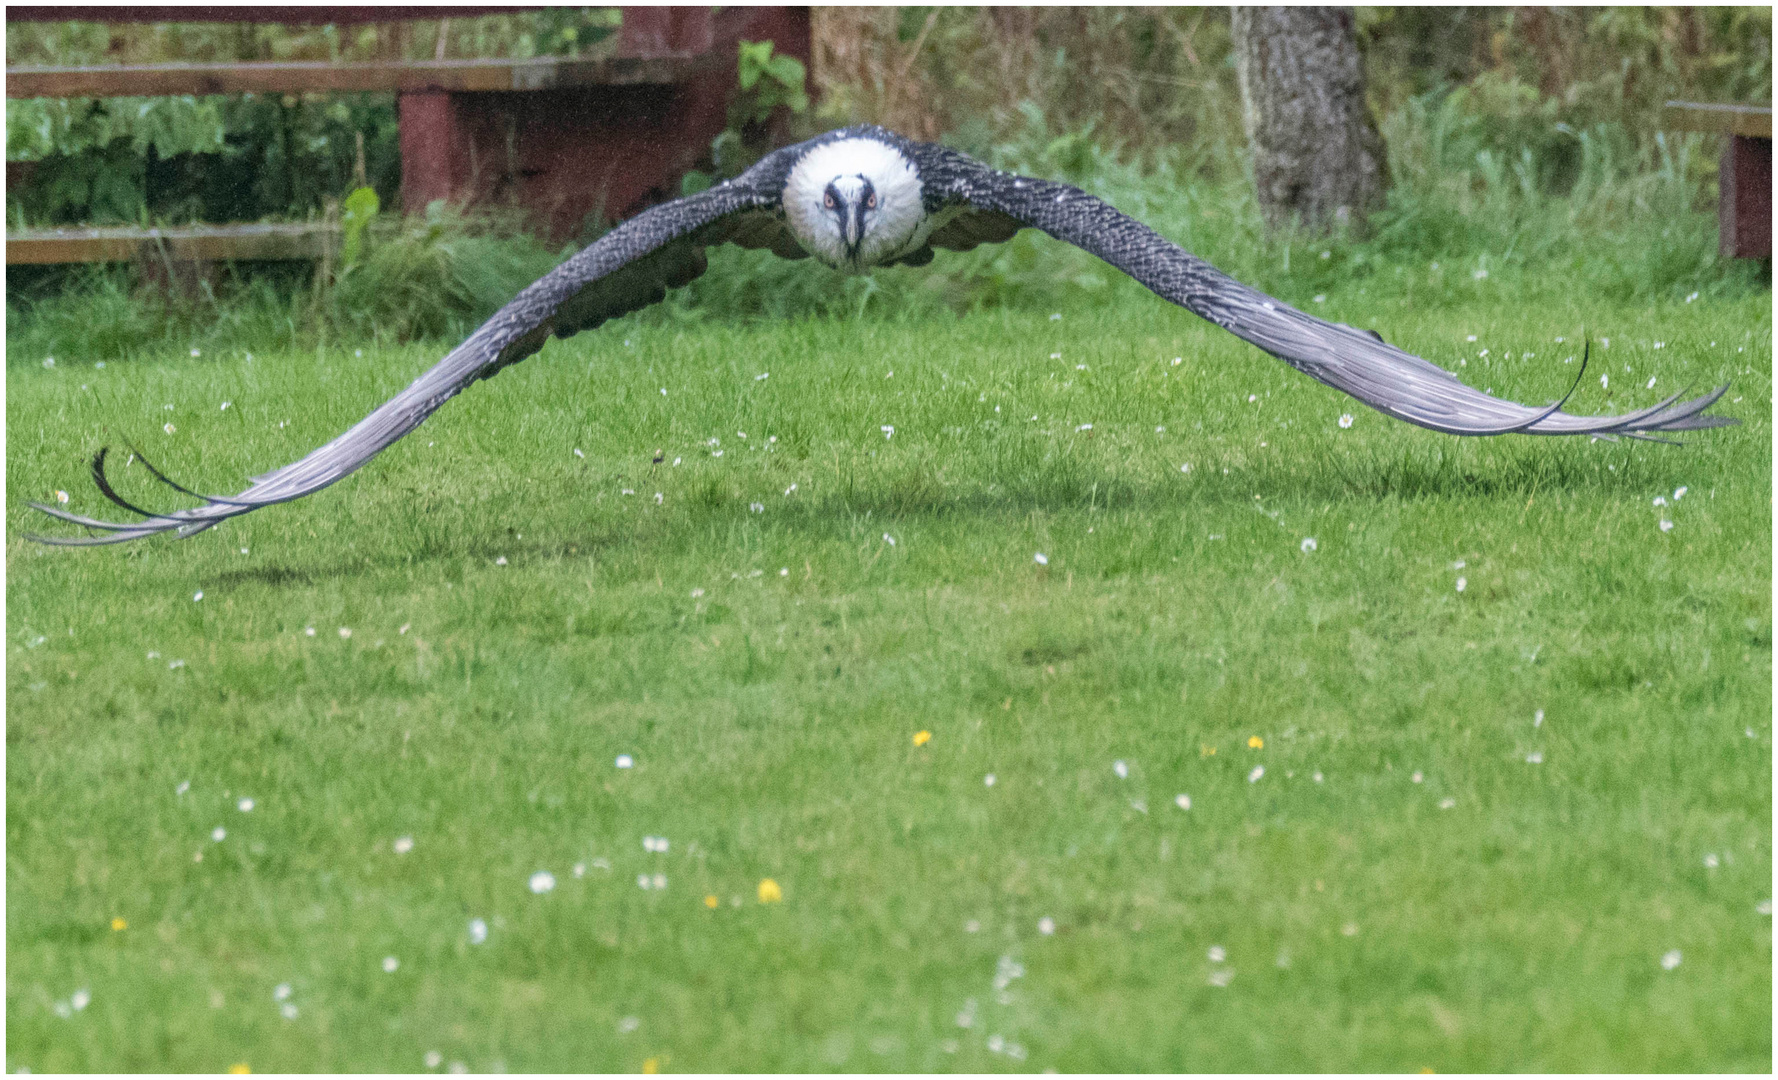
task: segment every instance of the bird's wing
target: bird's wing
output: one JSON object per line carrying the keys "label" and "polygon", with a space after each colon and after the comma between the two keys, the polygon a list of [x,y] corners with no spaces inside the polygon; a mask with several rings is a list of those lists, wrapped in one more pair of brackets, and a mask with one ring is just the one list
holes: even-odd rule
{"label": "bird's wing", "polygon": [[946,147],[913,144],[930,211],[941,214],[948,205],[954,215],[932,234],[931,245],[961,249],[1007,239],[1025,224],[1096,255],[1157,293],[1279,358],[1304,373],[1388,415],[1437,431],[1460,435],[1528,434],[1657,437],[1661,434],[1734,424],[1739,420],[1703,413],[1728,389],[1726,385],[1682,404],[1676,395],[1653,406],[1619,416],[1577,416],[1560,411],[1561,403],[1540,409],[1506,401],[1467,387],[1449,372],[1384,341],[1377,334],[1313,317],[1235,280],[1097,198],[1068,185],[999,172]]}
{"label": "bird's wing", "polygon": [[186,537],[256,508],[301,498],[344,478],[413,429],[446,402],[473,383],[537,352],[551,336],[566,337],[661,300],[667,289],[684,285],[704,272],[704,248],[733,240],[747,246],[785,247],[777,202],[785,160],[774,154],[738,180],[649,209],[623,223],[525,289],[425,374],[340,436],[294,463],[253,478],[248,488],[236,496],[204,496],[174,483],[149,466],[153,474],[178,490],[205,501],[204,506],[164,513],[141,510],[118,497],[104,475],[105,450],[99,451],[92,464],[94,479],[104,497],[147,520],[129,523],[100,521],[36,502],[29,505],[57,519],[99,531],[105,535],[74,537],[30,537],[45,543],[78,546],[123,542],[170,531]]}

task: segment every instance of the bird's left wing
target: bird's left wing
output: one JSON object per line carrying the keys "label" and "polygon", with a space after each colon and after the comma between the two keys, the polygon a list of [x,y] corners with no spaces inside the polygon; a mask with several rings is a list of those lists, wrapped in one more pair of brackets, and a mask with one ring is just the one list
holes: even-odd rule
{"label": "bird's left wing", "polygon": [[930,237],[932,246],[966,249],[980,243],[1003,241],[1026,224],[1092,253],[1140,282],[1158,295],[1184,307],[1304,372],[1384,413],[1429,429],[1460,435],[1538,434],[1655,437],[1659,434],[1736,424],[1739,420],[1703,413],[1728,389],[1726,385],[1693,400],[1678,403],[1678,394],[1648,408],[1617,416],[1575,416],[1554,407],[1534,408],[1506,401],[1467,387],[1448,371],[1383,341],[1378,335],[1314,317],[1231,278],[1101,200],[1068,185],[995,171],[953,150],[932,144],[911,144],[931,212],[952,214]]}
{"label": "bird's left wing", "polygon": [[254,478],[248,488],[235,496],[205,496],[176,484],[149,466],[156,477],[206,505],[164,513],[137,508],[116,495],[104,473],[106,450],[101,449],[91,463],[95,481],[104,497],[147,520],[125,523],[102,521],[39,503],[29,505],[57,519],[102,532],[98,536],[29,538],[54,545],[83,546],[123,542],[170,531],[186,537],[254,509],[307,496],[344,478],[413,429],[460,391],[537,352],[551,336],[565,337],[663,299],[666,289],[687,284],[706,268],[704,248],[732,240],[747,246],[783,246],[776,202],[782,162],[769,159],[733,182],[648,209],[618,226],[524,290],[427,372],[337,438],[293,463]]}

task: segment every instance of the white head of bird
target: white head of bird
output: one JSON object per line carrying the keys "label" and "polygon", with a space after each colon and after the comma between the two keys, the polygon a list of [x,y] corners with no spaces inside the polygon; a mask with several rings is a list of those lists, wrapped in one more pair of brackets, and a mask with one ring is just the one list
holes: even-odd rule
{"label": "white head of bird", "polygon": [[808,252],[829,266],[846,273],[860,273],[922,246],[933,228],[922,202],[920,179],[915,165],[897,148],[876,139],[855,137],[835,140],[810,149],[791,169],[782,195],[783,210],[795,238]]}

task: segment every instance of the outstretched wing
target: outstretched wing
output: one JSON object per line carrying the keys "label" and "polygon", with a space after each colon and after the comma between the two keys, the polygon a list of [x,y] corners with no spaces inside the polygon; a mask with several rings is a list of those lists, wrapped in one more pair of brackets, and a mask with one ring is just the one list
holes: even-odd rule
{"label": "outstretched wing", "polygon": [[436,365],[343,434],[294,463],[254,478],[246,490],[235,496],[209,496],[190,491],[149,468],[170,486],[204,501],[206,505],[162,514],[140,509],[118,497],[104,476],[104,449],[93,460],[94,479],[104,497],[147,520],[130,523],[104,522],[36,502],[29,505],[55,518],[106,534],[80,537],[29,537],[44,543],[79,546],[124,542],[168,531],[187,537],[257,508],[304,497],[344,478],[410,431],[463,389],[539,351],[551,335],[563,338],[661,300],[667,289],[687,284],[705,270],[704,248],[732,240],[748,247],[769,247],[791,258],[803,254],[787,238],[777,206],[784,162],[773,156],[735,181],[648,210],[626,221],[525,289]]}
{"label": "outstretched wing", "polygon": [[998,172],[946,147],[915,143],[913,149],[933,211],[950,203],[954,216],[932,234],[931,245],[963,249],[1008,238],[1026,224],[1098,256],[1152,290],[1279,358],[1298,370],[1391,416],[1438,431],[1461,435],[1535,434],[1658,437],[1654,433],[1675,432],[1735,424],[1738,420],[1703,413],[1728,387],[1679,404],[1677,394],[1651,407],[1618,416],[1574,416],[1559,407],[1534,408],[1496,398],[1467,386],[1446,370],[1389,344],[1375,334],[1313,317],[1231,278],[1100,200],[1069,185]]}

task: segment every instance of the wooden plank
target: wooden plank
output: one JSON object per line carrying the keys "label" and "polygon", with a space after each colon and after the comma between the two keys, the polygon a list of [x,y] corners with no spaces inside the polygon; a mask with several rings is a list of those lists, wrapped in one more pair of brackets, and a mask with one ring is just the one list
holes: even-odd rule
{"label": "wooden plank", "polygon": [[625,85],[675,85],[689,78],[696,63],[689,55],[577,60],[549,57],[520,60],[465,60],[335,63],[320,61],[249,63],[182,63],[69,67],[15,67],[6,69],[7,98],[166,96],[247,93],[474,91],[515,91]]}
{"label": "wooden plank", "polygon": [[6,264],[56,264],[130,261],[137,258],[166,259],[178,262],[247,260],[300,261],[317,259],[338,242],[339,227],[318,223],[206,225],[158,228],[122,227],[73,228],[7,232]]}
{"label": "wooden plank", "polygon": [[419,6],[385,7],[367,5],[347,7],[337,6],[294,7],[290,6],[151,6],[123,7],[6,5],[5,20],[35,22],[164,23],[242,22],[276,24],[322,24],[355,25],[364,23],[463,18],[531,12],[540,8],[521,6]]}
{"label": "wooden plank", "polygon": [[1663,121],[1667,127],[1678,130],[1715,131],[1750,137],[1772,138],[1772,120],[1773,110],[1769,107],[1721,104],[1708,104],[1670,101],[1664,106]]}

